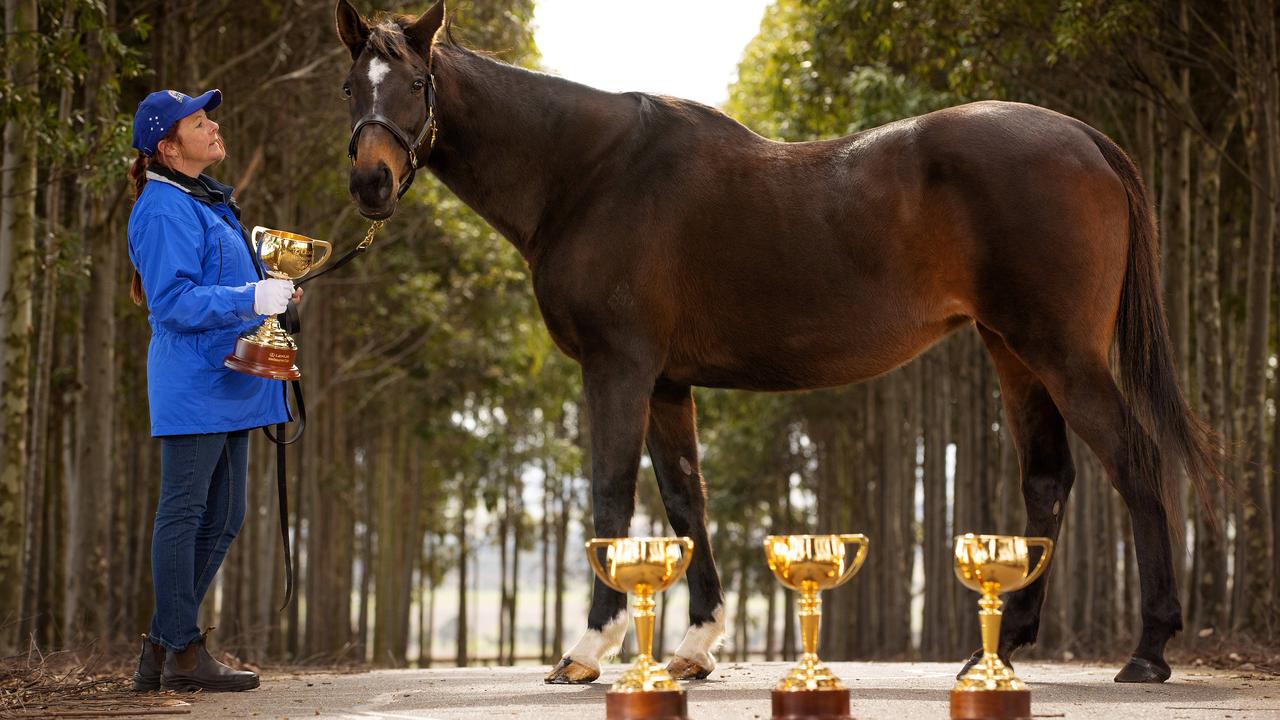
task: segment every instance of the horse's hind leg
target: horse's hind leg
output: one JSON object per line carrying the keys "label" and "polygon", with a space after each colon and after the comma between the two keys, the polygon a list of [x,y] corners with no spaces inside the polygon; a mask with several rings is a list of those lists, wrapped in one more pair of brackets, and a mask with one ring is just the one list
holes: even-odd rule
{"label": "horse's hind leg", "polygon": [[1170,677],[1170,669],[1163,656],[1166,643],[1182,628],[1181,610],[1174,581],[1168,519],[1159,488],[1162,481],[1159,449],[1131,412],[1110,371],[1104,349],[1089,350],[1081,344],[1073,346],[1040,343],[1023,347],[1005,335],[1006,342],[1042,381],[1071,428],[1095,451],[1130,512],[1141,592],[1142,633],[1133,656],[1116,677],[1116,682],[1162,682]]}
{"label": "horse's hind leg", "polygon": [[651,398],[647,443],[670,524],[677,535],[690,537],[695,542],[693,558],[686,574],[690,596],[690,627],[668,667],[673,677],[680,679],[705,678],[715,669],[715,661],[712,652],[723,638],[725,628],[722,591],[707,531],[705,490],[699,468],[695,406],[689,386],[667,384],[659,381]]}
{"label": "horse's hind leg", "polygon": [[[591,436],[592,488],[594,532],[597,537],[627,537],[634,509],[637,476],[647,423],[649,401],[656,373],[630,358],[612,355],[583,363],[583,377]],[[628,624],[626,595],[612,590],[595,577],[587,630],[581,639],[545,678],[548,683],[588,683],[599,677],[601,659],[616,652],[622,643]]]}
{"label": "horse's hind leg", "polygon": [[[1075,471],[1068,444],[1065,422],[1044,384],[1009,349],[1000,337],[983,326],[977,326],[996,367],[1004,406],[1004,417],[1018,451],[1022,490],[1026,513],[1025,535],[1047,537],[1057,540],[1069,494],[1074,483]],[[1047,572],[1038,581],[1009,597],[1002,622],[999,652],[1007,661],[1015,650],[1036,641],[1048,577]],[[979,650],[964,667],[962,674],[982,656]]]}

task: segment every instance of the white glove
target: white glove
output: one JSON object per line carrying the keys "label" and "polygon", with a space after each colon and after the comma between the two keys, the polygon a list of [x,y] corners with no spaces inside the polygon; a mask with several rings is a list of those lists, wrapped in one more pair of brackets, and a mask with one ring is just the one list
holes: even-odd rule
{"label": "white glove", "polygon": [[275,315],[285,312],[289,301],[294,291],[294,285],[291,280],[270,278],[255,283],[254,312],[260,315]]}

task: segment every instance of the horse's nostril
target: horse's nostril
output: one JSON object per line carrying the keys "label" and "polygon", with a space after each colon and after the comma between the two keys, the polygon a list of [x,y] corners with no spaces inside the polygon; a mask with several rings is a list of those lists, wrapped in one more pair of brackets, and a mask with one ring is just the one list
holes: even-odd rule
{"label": "horse's nostril", "polygon": [[379,177],[377,185],[379,199],[384,201],[390,196],[392,188],[392,177],[388,167],[384,164],[379,167]]}

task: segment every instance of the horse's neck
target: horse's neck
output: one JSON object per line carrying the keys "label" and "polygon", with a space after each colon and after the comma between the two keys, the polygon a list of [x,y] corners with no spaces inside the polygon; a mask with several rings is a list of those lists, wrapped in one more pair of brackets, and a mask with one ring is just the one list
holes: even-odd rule
{"label": "horse's neck", "polygon": [[450,46],[434,49],[433,72],[436,86],[439,136],[427,165],[456,195],[505,235],[528,260],[535,251],[535,235],[552,202],[574,195],[573,187],[629,121],[624,97],[598,91],[556,78],[519,69]]}

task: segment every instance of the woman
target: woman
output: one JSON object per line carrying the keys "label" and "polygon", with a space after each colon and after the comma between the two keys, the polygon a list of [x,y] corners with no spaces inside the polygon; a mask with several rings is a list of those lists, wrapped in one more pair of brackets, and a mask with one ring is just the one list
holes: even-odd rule
{"label": "woman", "polygon": [[151,431],[161,441],[161,490],[154,523],[152,562],[155,611],[134,678],[135,690],[176,689],[243,691],[260,685],[256,673],[234,670],[214,660],[196,623],[199,606],[244,519],[249,429],[289,420],[280,383],[225,369],[222,359],[232,350],[238,334],[263,322],[265,315],[281,313],[302,295],[289,280],[264,279],[240,221],[232,189],[202,173],[226,155],[217,124],[207,115],[221,103],[221,91],[212,90],[193,98],[168,89],[147,96],[138,107],[133,126],[133,146],[139,153],[129,173],[137,191],[128,227],[128,251],[135,269],[131,294],[136,303],[146,302],[152,332],[147,363]]}

